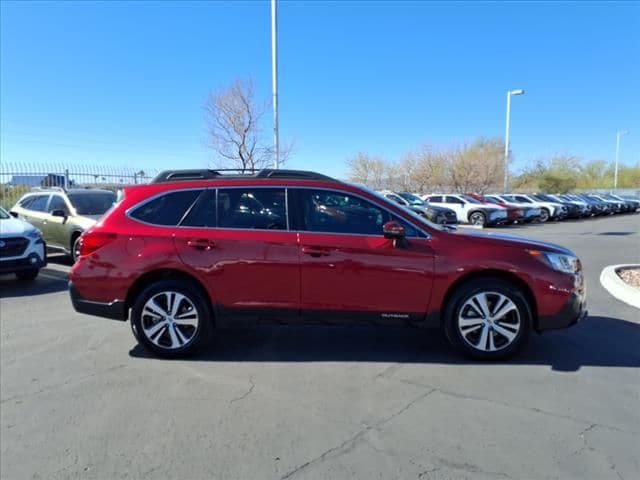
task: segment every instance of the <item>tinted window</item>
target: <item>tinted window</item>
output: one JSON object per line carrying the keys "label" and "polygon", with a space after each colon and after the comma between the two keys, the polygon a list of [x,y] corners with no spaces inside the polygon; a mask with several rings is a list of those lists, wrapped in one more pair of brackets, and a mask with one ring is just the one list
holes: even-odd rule
{"label": "tinted window", "polygon": [[168,193],[154,199],[136,208],[130,215],[131,217],[147,223],[166,226],[177,226],[187,211],[202,192],[202,190],[185,190]]}
{"label": "tinted window", "polygon": [[50,203],[49,204],[48,211],[51,212],[55,210],[59,210],[68,211],[68,209],[67,205],[65,201],[62,197],[58,195],[54,195],[51,199]]}
{"label": "tinted window", "polygon": [[400,199],[398,196],[390,194],[385,195],[385,197],[392,201],[401,205],[406,205],[406,202],[403,201],[401,197]]}
{"label": "tinted window", "polygon": [[196,227],[216,227],[216,190],[207,190],[204,194],[199,197],[196,203],[179,225],[183,226]]}
{"label": "tinted window", "polygon": [[48,203],[49,195],[40,195],[33,197],[33,199],[28,205],[27,209],[34,211],[39,211],[44,212]]}
{"label": "tinted window", "polygon": [[101,215],[111,208],[116,201],[116,194],[112,192],[92,192],[90,193],[70,193],[68,196],[71,203],[74,207],[78,215]]}
{"label": "tinted window", "polygon": [[221,228],[268,229],[287,230],[286,209],[286,201],[285,190],[281,188],[240,188],[236,189],[218,189],[218,220],[217,225]]}
{"label": "tinted window", "polygon": [[429,202],[440,203],[442,203],[442,196],[431,196],[433,197],[429,197]]}
{"label": "tinted window", "polygon": [[23,208],[29,208],[29,207],[31,203],[34,199],[36,197],[31,196],[23,199],[19,202],[19,206]]}
{"label": "tinted window", "polygon": [[463,202],[459,199],[456,197],[450,196],[446,196],[445,199],[445,203],[454,204],[462,204]]}
{"label": "tinted window", "polygon": [[525,203],[530,203],[532,202],[525,197],[519,196],[514,197],[519,201]]}

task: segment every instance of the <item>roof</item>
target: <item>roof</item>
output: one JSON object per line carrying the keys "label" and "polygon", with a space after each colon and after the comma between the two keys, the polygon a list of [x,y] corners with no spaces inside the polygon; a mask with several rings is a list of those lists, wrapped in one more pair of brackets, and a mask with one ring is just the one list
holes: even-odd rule
{"label": "roof", "polygon": [[184,181],[207,180],[244,179],[275,179],[316,180],[338,182],[336,179],[319,173],[301,170],[263,169],[258,170],[252,169],[220,169],[216,170],[208,169],[184,169],[180,170],[166,170],[157,175],[150,183],[160,183]]}

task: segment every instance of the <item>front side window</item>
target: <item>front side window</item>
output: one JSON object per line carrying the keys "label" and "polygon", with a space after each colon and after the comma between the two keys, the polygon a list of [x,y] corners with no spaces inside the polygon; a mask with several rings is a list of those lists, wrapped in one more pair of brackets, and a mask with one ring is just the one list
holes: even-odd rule
{"label": "front side window", "polygon": [[286,192],[284,188],[223,188],[218,190],[217,199],[217,226],[221,228],[264,229],[287,230]]}
{"label": "front side window", "polygon": [[385,197],[394,202],[401,205],[406,205],[406,203],[403,199],[396,195],[392,194],[386,194]]}
{"label": "front side window", "polygon": [[423,236],[412,226],[402,219],[368,201],[355,196],[344,193],[319,190],[302,190],[299,199],[301,203],[302,224],[301,228],[306,231],[344,234],[383,235],[383,224],[391,220],[399,221],[405,228],[407,237]]}
{"label": "front side window", "polygon": [[65,201],[62,197],[58,195],[54,195],[51,199],[48,210],[52,212],[56,210],[62,210],[66,212],[69,210]]}
{"label": "front side window", "polygon": [[533,203],[530,200],[525,197],[521,196],[517,196],[515,197],[519,202],[526,203]]}
{"label": "front side window", "polygon": [[456,197],[450,196],[446,196],[445,199],[445,203],[452,204],[464,204],[464,201]]}
{"label": "front side window", "polygon": [[438,203],[442,203],[442,196],[431,196],[433,197],[429,197],[428,200],[429,202]]}
{"label": "front side window", "polygon": [[183,190],[167,193],[155,198],[135,208],[130,214],[131,217],[146,223],[161,226],[177,226],[183,217],[202,192],[202,190]]}

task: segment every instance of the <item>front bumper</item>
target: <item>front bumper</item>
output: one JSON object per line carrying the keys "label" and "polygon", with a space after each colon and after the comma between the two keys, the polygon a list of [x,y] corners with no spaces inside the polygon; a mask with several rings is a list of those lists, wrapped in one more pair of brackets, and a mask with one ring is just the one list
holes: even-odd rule
{"label": "front bumper", "polygon": [[77,288],[72,281],[69,281],[69,292],[72,304],[74,308],[77,312],[89,315],[97,316],[115,320],[126,321],[128,317],[128,311],[124,301],[116,300],[109,302],[98,302],[85,299],[80,294]]}
{"label": "front bumper", "polygon": [[28,256],[16,259],[0,260],[0,274],[14,273],[20,271],[41,269],[47,265],[46,250],[42,257],[35,252],[30,253]]}
{"label": "front bumper", "polygon": [[549,316],[539,316],[536,330],[541,331],[546,330],[567,328],[575,324],[587,316],[586,301],[585,296],[578,293],[572,293],[562,309],[558,314]]}

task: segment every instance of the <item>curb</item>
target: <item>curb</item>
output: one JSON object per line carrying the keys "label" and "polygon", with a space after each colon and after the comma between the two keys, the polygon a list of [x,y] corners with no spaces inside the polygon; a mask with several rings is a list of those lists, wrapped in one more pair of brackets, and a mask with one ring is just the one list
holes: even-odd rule
{"label": "curb", "polygon": [[600,284],[613,296],[623,302],[640,309],[640,290],[626,283],[617,275],[616,270],[623,267],[640,266],[636,264],[609,265],[603,269],[600,276]]}

